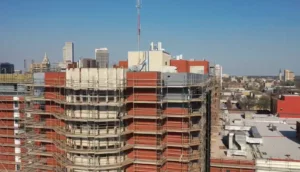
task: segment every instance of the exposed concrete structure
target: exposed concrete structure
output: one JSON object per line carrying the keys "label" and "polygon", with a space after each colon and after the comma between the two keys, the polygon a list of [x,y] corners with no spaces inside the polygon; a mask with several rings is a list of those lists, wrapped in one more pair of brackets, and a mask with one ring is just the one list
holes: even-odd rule
{"label": "exposed concrete structure", "polygon": [[126,171],[130,172],[141,171],[179,171],[183,172],[196,171],[204,171],[208,168],[209,142],[210,123],[209,119],[210,111],[208,104],[210,97],[210,78],[206,75],[183,73],[138,72],[129,72],[125,69],[119,68],[70,68],[65,72],[51,72],[34,75],[34,81],[31,87],[33,91],[31,96],[26,96],[26,101],[31,102],[27,109],[25,124],[27,135],[26,147],[28,151],[24,159],[23,171],[67,171],[71,172],[104,171]]}

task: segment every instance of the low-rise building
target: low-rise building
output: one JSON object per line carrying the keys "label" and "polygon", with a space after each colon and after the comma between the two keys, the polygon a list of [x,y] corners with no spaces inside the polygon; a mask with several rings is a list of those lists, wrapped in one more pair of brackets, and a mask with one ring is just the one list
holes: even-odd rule
{"label": "low-rise building", "polygon": [[227,172],[231,171],[250,172],[269,172],[292,171],[300,171],[300,157],[298,152],[299,148],[299,141],[295,140],[296,131],[295,131],[297,119],[281,119],[277,117],[262,114],[258,115],[253,113],[249,116],[249,114],[225,114],[223,124],[224,128],[218,139],[211,149],[211,166],[210,170],[213,172]]}
{"label": "low-rise building", "polygon": [[277,98],[278,97],[273,98],[271,104],[272,108],[271,109],[273,114],[277,114],[280,118],[300,118],[300,105],[299,107],[300,101],[300,96],[298,95],[281,95]]}
{"label": "low-rise building", "polygon": [[251,91],[247,90],[243,91],[242,90],[242,94],[245,96],[251,96]]}
{"label": "low-rise building", "polygon": [[231,82],[227,84],[227,88],[225,89],[232,91],[245,91],[245,89],[242,83],[235,82]]}
{"label": "low-rise building", "polygon": [[264,84],[265,88],[269,88],[273,87],[274,83],[272,82],[265,82]]}

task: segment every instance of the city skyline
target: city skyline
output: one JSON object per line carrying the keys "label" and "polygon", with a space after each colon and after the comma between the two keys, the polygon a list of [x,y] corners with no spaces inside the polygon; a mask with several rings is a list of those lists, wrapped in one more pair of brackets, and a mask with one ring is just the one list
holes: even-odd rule
{"label": "city skyline", "polygon": [[[234,1],[218,2],[178,1],[174,2],[153,0],[155,1],[143,1],[141,12],[141,50],[147,50],[150,42],[155,41],[163,42],[167,50],[174,55],[183,54],[185,59],[206,59],[212,62],[223,66],[224,73],[235,75],[277,75],[280,68],[293,70],[296,75],[300,75],[300,70],[297,66],[300,58],[300,51],[298,47],[300,43],[300,24],[295,21],[300,21],[299,1],[270,1],[248,2]],[[58,3],[61,1],[41,2],[37,1],[21,2],[16,6],[15,2],[9,1],[0,2],[1,16],[0,39],[0,61],[14,63],[17,69],[23,69],[23,59],[38,61],[42,59],[44,52],[48,53],[51,62],[58,62],[62,59],[61,48],[66,41],[70,41],[76,44],[76,52],[75,61],[79,60],[79,57],[93,57],[95,47],[108,47],[111,55],[110,64],[126,59],[128,51],[137,50],[136,21],[135,1],[118,2],[108,1],[83,3],[78,1],[70,4],[67,9],[63,8],[68,0]],[[103,11],[93,10],[100,5],[107,6]],[[41,6],[44,11],[40,12]],[[96,18],[100,22],[95,22]]]}

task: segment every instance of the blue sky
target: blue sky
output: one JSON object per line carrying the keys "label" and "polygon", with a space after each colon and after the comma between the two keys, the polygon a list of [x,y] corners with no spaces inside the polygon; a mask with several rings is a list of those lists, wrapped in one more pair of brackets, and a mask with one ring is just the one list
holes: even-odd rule
{"label": "blue sky", "polygon": [[[163,41],[163,47],[173,55],[183,54],[185,58],[206,59],[212,62],[221,64],[225,73],[241,75],[276,75],[280,68],[293,70],[296,74],[300,74],[300,0],[217,0],[213,1],[191,0],[142,0],[141,21],[142,28],[141,45],[142,49],[147,49],[151,41]],[[127,58],[127,51],[137,49],[135,0],[12,0],[0,0],[0,61],[15,63],[17,68],[23,68],[23,61],[26,57],[28,63],[33,58],[36,62],[41,60],[46,51],[51,62],[58,62],[62,57],[62,48],[65,41],[73,41],[75,45],[75,59],[82,57],[94,57],[94,48],[109,47],[112,63]]]}

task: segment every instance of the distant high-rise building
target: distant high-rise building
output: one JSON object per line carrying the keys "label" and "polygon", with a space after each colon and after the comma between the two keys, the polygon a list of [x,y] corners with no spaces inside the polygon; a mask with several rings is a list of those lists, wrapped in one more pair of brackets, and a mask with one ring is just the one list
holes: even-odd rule
{"label": "distant high-rise building", "polygon": [[279,80],[282,81],[282,73],[280,68],[279,73]]}
{"label": "distant high-rise building", "polygon": [[95,49],[95,58],[97,63],[97,67],[100,68],[107,68],[109,64],[109,53],[107,48],[98,48],[100,49]]}
{"label": "distant high-rise building", "polygon": [[78,63],[79,64],[78,67],[81,68],[97,68],[97,64],[95,59],[87,58],[82,58],[84,59],[80,59]]}
{"label": "distant high-rise building", "polygon": [[45,54],[43,60],[41,63],[32,63],[30,67],[30,72],[35,73],[42,72],[46,72],[50,70],[50,62],[46,53]]}
{"label": "distant high-rise building", "polygon": [[294,72],[293,72],[289,70],[284,70],[284,81],[294,81],[295,76]]}
{"label": "distant high-rise building", "polygon": [[222,81],[222,75],[223,71],[222,70],[222,66],[218,64],[216,65],[215,66],[215,75],[217,79],[220,83],[220,84],[222,88],[222,83],[223,79]]}
{"label": "distant high-rise building", "polygon": [[14,64],[8,63],[0,63],[0,73],[3,74],[10,74],[14,73]]}
{"label": "distant high-rise building", "polygon": [[70,63],[74,62],[74,44],[71,42],[65,42],[65,44],[63,48],[63,62],[66,63]]}

